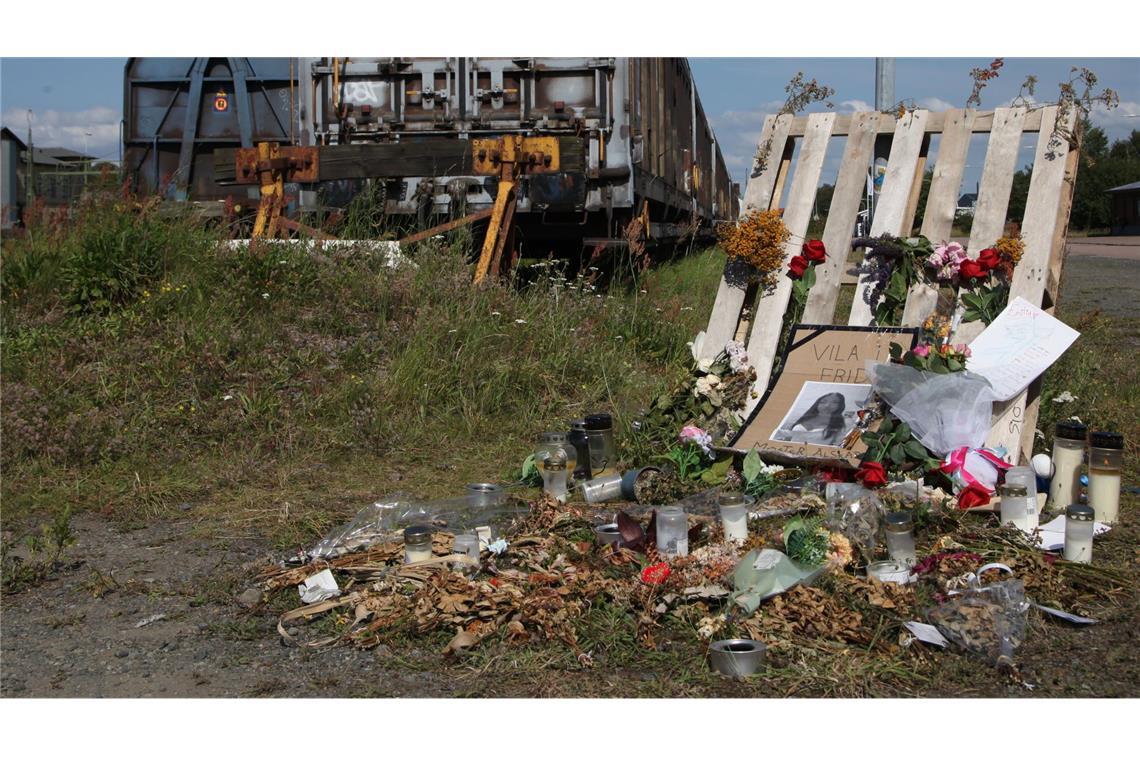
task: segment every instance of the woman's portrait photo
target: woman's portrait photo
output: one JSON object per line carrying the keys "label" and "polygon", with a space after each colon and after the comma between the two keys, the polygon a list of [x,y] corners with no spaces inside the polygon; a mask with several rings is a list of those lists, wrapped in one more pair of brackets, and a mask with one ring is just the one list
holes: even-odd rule
{"label": "woman's portrait photo", "polygon": [[840,447],[845,437],[857,424],[857,413],[862,408],[870,394],[871,388],[870,384],[850,384],[807,381],[803,386],[791,408],[771,436],[771,440]]}

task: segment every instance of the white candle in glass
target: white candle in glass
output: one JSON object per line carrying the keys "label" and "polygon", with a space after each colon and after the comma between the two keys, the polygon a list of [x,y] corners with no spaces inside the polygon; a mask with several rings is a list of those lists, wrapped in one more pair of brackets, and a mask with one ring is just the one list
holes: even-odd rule
{"label": "white candle in glass", "polygon": [[1090,564],[1092,559],[1094,527],[1094,512],[1090,506],[1079,504],[1073,504],[1066,509],[1065,536],[1063,556],[1065,560],[1079,563]]}
{"label": "white candle in glass", "polygon": [[1118,520],[1121,483],[1121,471],[1124,443],[1122,434],[1110,432],[1095,432],[1090,432],[1088,503],[1094,510],[1096,520],[1105,523],[1114,523]]}
{"label": "white candle in glass", "polygon": [[1052,458],[1053,472],[1049,489],[1049,500],[1055,510],[1063,510],[1070,504],[1078,503],[1081,489],[1080,476],[1087,443],[1087,428],[1082,424],[1064,420],[1056,425]]}

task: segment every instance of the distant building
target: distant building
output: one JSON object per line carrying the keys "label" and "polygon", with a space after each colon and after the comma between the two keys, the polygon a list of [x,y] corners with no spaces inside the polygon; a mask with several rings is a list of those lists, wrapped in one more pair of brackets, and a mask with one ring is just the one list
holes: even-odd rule
{"label": "distant building", "polygon": [[976,193],[967,193],[960,196],[958,200],[957,206],[955,214],[956,217],[968,214],[972,215],[975,211],[978,197]]}
{"label": "distant building", "polygon": [[[80,197],[88,181],[98,174],[98,166],[94,165],[95,158],[78,151],[61,147],[33,147],[32,155],[33,195],[49,207],[60,207],[69,205]],[[23,140],[11,129],[3,126],[0,130],[0,213],[3,229],[9,229],[20,222],[27,201],[28,149]]]}
{"label": "distant building", "polygon": [[23,164],[26,145],[6,126],[0,129],[0,193],[0,228],[8,230],[18,222],[25,199],[25,192]]}
{"label": "distant building", "polygon": [[1111,196],[1112,208],[1112,223],[1111,234],[1118,235],[1131,235],[1140,234],[1140,181],[1109,189],[1105,192]]}

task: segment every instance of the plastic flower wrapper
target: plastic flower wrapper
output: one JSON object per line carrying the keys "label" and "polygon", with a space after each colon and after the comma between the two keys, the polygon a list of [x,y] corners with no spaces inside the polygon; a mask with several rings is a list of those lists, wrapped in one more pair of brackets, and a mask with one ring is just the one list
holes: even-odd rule
{"label": "plastic flower wrapper", "polygon": [[826,525],[832,530],[844,535],[857,550],[866,558],[873,557],[878,541],[884,509],[881,499],[872,491],[856,483],[829,483],[826,492]]}
{"label": "plastic flower wrapper", "polygon": [[387,496],[361,509],[351,521],[332,530],[307,553],[311,559],[335,557],[382,541],[394,531],[413,522],[427,522],[428,515],[421,505],[412,501],[410,495],[399,493]]}
{"label": "plastic flower wrapper", "polygon": [[986,585],[980,585],[980,577],[985,570],[993,568],[1009,571],[1008,567],[994,564],[985,566],[969,576],[969,587],[961,593],[956,593],[947,601],[927,613],[927,618],[951,642],[1001,668],[1014,667],[1013,655],[1025,638],[1027,615],[1030,604],[1026,598],[1023,581],[1016,579],[1009,579]]}
{"label": "plastic flower wrapper", "polygon": [[509,543],[506,539],[500,538],[486,545],[487,550],[496,556],[501,555],[507,550]]}
{"label": "plastic flower wrapper", "polygon": [[969,372],[927,372],[903,365],[868,363],[868,371],[875,393],[886,402],[896,417],[909,425],[915,437],[929,450],[940,457],[964,446],[975,448],[982,446],[990,429],[993,403],[997,399],[988,380]]}

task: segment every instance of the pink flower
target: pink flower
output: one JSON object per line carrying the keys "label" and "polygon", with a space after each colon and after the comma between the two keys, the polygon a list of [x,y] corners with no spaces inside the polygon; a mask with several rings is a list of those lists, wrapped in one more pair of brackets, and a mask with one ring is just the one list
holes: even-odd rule
{"label": "pink flower", "polygon": [[930,353],[930,346],[927,344],[923,344],[915,347],[912,351],[914,355],[920,358],[926,358]]}
{"label": "pink flower", "polygon": [[971,352],[969,348],[966,344],[957,344],[953,347],[955,351],[960,354],[967,358],[971,356]]}

